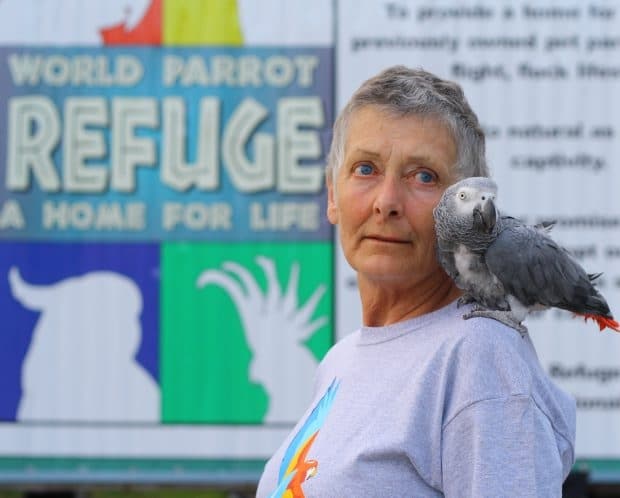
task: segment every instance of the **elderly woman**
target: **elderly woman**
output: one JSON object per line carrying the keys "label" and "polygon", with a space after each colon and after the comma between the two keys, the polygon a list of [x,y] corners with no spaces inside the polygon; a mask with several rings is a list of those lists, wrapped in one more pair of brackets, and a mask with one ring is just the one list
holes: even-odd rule
{"label": "elderly woman", "polygon": [[362,84],[336,120],[327,173],[329,221],[338,226],[340,241],[347,260],[356,271],[363,312],[363,326],[337,343],[324,358],[317,371],[314,400],[295,428],[266,466],[256,496],[321,497],[557,497],[574,461],[575,402],[551,382],[541,367],[529,338],[489,318],[461,319],[465,308],[457,306],[460,291],[437,263],[432,211],[446,187],[466,176],[488,176],[483,133],[459,86],[424,71],[397,66],[386,70]]}

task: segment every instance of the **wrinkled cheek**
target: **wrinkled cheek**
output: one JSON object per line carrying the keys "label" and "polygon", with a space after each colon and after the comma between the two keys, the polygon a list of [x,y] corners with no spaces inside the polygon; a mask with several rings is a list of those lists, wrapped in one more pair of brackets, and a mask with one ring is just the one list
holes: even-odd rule
{"label": "wrinkled cheek", "polygon": [[353,250],[352,245],[348,240],[344,239],[341,238],[341,242],[340,242],[343,254],[344,254],[345,258],[350,265],[354,266],[353,262],[355,251]]}
{"label": "wrinkled cheek", "polygon": [[362,249],[361,244],[357,239],[354,232],[340,229],[339,233],[339,245],[340,245],[345,258],[350,265],[355,269],[357,269],[355,264],[356,258],[359,258],[360,253]]}

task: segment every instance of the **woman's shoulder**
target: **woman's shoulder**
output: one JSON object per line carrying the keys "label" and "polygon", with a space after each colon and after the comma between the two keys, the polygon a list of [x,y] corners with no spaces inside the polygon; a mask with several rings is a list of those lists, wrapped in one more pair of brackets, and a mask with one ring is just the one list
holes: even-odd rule
{"label": "woman's shoulder", "polygon": [[462,319],[462,314],[468,311],[460,308],[460,315],[451,321],[449,329],[444,336],[444,352],[450,374],[456,384],[472,384],[472,388],[476,390],[483,386],[487,396],[522,394],[531,395],[533,390],[540,385],[540,380],[547,382],[546,374],[540,364],[533,344],[530,337],[495,320],[487,318]]}
{"label": "woman's shoulder", "polygon": [[462,320],[449,347],[449,375],[455,396],[462,397],[461,402],[465,404],[476,400],[518,396],[528,396],[546,413],[553,414],[554,418],[561,412],[574,412],[574,399],[553,383],[540,362],[529,334],[523,334],[495,320],[487,318],[473,318],[468,320]]}
{"label": "woman's shoulder", "polygon": [[554,430],[572,445],[575,437],[575,423],[576,411],[574,398],[554,383],[539,360],[533,343],[528,333],[523,334],[501,323],[489,318],[473,318],[462,322],[450,346],[447,388],[449,399],[448,420],[470,407],[476,406],[478,402],[510,402],[514,400],[527,400],[550,421]]}
{"label": "woman's shoulder", "polygon": [[466,353],[475,351],[477,356],[484,355],[495,355],[510,352],[511,355],[524,356],[528,358],[535,354],[530,338],[527,334],[522,334],[518,331],[496,320],[488,318],[462,318],[469,312],[469,307],[460,307],[450,317],[450,321],[445,336],[459,352]]}

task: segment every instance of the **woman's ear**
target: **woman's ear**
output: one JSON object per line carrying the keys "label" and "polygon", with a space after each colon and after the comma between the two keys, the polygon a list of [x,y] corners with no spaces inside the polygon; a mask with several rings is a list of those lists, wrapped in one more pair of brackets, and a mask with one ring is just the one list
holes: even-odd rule
{"label": "woman's ear", "polygon": [[336,196],[332,172],[331,174],[331,170],[326,176],[326,184],[328,193],[327,206],[327,217],[330,222],[335,225],[338,223],[338,210],[336,202]]}

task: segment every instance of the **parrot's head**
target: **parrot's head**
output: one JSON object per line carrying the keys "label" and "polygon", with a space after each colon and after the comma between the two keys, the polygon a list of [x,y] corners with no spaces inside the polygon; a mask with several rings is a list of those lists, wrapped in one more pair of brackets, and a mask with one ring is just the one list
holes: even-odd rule
{"label": "parrot's head", "polygon": [[435,219],[438,224],[442,222],[455,223],[464,228],[471,229],[484,233],[490,233],[496,225],[498,214],[495,203],[497,192],[497,185],[492,179],[485,177],[469,177],[452,185],[445,190],[434,212]]}

